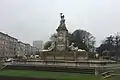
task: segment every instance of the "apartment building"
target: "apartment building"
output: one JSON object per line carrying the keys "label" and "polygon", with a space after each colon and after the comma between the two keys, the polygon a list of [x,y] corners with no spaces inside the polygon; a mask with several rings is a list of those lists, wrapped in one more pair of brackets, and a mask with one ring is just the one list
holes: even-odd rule
{"label": "apartment building", "polygon": [[41,40],[37,40],[33,41],[33,47],[38,49],[41,50],[43,49],[43,41]]}
{"label": "apartment building", "polygon": [[17,49],[16,48],[18,40],[18,39],[15,38],[10,36],[7,34],[0,32],[0,57],[13,57],[16,53]]}

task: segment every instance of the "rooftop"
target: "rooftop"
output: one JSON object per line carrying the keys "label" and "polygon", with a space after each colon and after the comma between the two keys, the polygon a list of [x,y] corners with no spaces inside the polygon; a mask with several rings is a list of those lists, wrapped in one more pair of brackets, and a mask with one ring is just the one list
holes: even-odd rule
{"label": "rooftop", "polygon": [[0,32],[0,34],[4,35],[13,39],[18,40],[18,39],[7,34],[2,32]]}

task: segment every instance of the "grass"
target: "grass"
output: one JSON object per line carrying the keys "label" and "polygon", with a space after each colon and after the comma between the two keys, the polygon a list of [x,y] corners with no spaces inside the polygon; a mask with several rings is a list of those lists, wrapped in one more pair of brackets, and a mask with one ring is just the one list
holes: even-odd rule
{"label": "grass", "polygon": [[[110,78],[107,78],[107,80],[120,80],[120,75],[113,75],[115,76],[111,76]],[[120,74],[120,69],[113,70],[115,71],[115,74]]]}
{"label": "grass", "polygon": [[[120,75],[116,75],[116,76],[111,77],[109,80],[120,80]],[[120,74],[120,69],[116,69],[115,72],[115,74]]]}
{"label": "grass", "polygon": [[58,72],[53,72],[41,71],[37,71],[23,70],[2,70],[4,71],[0,71],[0,75],[3,76],[12,76],[27,77],[33,77],[40,78],[38,77],[43,78],[48,78],[60,80],[105,80],[103,79],[99,76],[95,76],[91,74],[87,74],[73,73]]}

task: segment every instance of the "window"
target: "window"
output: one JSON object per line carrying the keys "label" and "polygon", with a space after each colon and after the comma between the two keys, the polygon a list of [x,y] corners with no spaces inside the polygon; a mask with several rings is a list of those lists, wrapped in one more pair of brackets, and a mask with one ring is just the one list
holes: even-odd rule
{"label": "window", "polygon": [[0,34],[0,38],[2,38],[2,34]]}

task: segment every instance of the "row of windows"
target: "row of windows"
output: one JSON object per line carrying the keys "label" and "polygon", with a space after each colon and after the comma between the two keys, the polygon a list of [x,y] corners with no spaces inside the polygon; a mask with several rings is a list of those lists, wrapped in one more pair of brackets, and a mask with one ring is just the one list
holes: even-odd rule
{"label": "row of windows", "polygon": [[0,44],[11,44],[16,45],[18,43],[9,41],[1,40],[0,40]]}
{"label": "row of windows", "polygon": [[3,39],[12,41],[16,41],[18,40],[6,34],[2,33],[0,33],[0,38]]}
{"label": "row of windows", "polygon": [[16,50],[16,48],[14,47],[2,46],[0,44],[0,49],[11,49]]}

